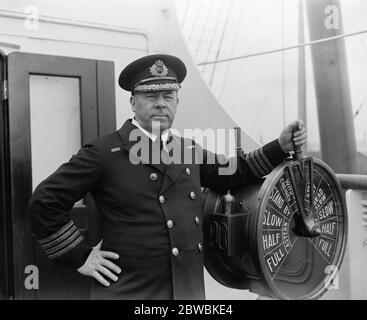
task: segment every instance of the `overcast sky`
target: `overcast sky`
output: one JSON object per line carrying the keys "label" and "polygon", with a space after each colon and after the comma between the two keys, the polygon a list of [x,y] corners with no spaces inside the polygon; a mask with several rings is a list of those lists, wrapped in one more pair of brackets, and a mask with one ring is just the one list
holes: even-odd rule
{"label": "overcast sky", "polygon": [[[176,0],[183,32],[195,61],[199,62],[215,60],[216,57],[225,58],[290,46],[298,43],[298,1],[292,0]],[[279,133],[283,126],[283,118],[287,123],[298,117],[297,78],[298,54],[296,49],[284,52],[284,82],[282,80],[282,54],[278,53],[218,64],[213,75],[213,65],[200,68],[206,81],[211,83],[212,90],[232,117],[241,123],[247,131],[257,139],[265,142]],[[355,118],[355,126],[358,148],[367,152],[367,34],[345,39],[347,52],[353,112],[359,109],[359,113]],[[342,0],[342,14],[344,26],[344,34],[367,29],[367,0]],[[313,79],[310,58],[309,47],[306,51],[307,59],[307,102],[309,142],[310,149],[319,149],[318,127]],[[282,84],[284,83],[284,96],[285,116],[283,113]],[[306,31],[306,42],[308,36]]]}

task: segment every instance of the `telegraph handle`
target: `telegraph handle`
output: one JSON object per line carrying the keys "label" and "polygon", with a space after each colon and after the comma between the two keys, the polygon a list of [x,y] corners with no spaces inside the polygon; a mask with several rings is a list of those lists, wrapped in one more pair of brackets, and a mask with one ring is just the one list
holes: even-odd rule
{"label": "telegraph handle", "polygon": [[235,132],[235,136],[236,140],[235,139],[236,144],[235,151],[237,156],[240,156],[242,154],[241,137],[241,128],[239,127],[234,127]]}
{"label": "telegraph handle", "polygon": [[[310,210],[307,214],[304,208],[300,208],[301,218],[303,222],[303,226],[299,229],[300,235],[307,237],[316,237],[321,235],[321,231],[320,227],[316,222],[313,216],[312,211],[313,210],[312,205],[313,201],[312,197],[312,193],[310,190],[311,194],[310,198],[311,206]],[[302,146],[296,146],[294,142],[293,143],[294,149],[293,160],[298,161],[302,161],[301,170],[302,172],[304,166],[303,155]],[[302,173],[301,173],[298,179],[305,179]],[[298,195],[299,199],[303,199],[303,194]],[[296,130],[293,130],[293,137],[294,139],[294,134]],[[297,178],[293,177],[293,182]],[[304,187],[302,183],[302,188],[304,191]],[[306,183],[308,181],[303,181]]]}
{"label": "telegraph handle", "polygon": [[293,159],[296,160],[301,160],[303,159],[303,155],[302,148],[299,146],[295,146],[294,148],[294,152]]}
{"label": "telegraph handle", "polygon": [[[302,147],[300,146],[296,146],[293,141],[294,150],[293,159],[294,160],[302,160],[303,158],[303,154]],[[294,132],[296,131],[293,131],[293,139],[294,137]]]}

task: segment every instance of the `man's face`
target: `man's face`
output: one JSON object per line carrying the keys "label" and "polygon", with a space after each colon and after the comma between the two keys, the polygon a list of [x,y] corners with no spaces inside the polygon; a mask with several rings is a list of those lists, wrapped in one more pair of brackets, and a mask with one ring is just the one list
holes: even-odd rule
{"label": "man's face", "polygon": [[152,133],[152,123],[155,122],[160,124],[161,132],[171,127],[177,110],[177,106],[179,101],[177,91],[171,90],[144,92],[135,93],[130,99],[132,109],[135,114],[135,118],[143,128]]}

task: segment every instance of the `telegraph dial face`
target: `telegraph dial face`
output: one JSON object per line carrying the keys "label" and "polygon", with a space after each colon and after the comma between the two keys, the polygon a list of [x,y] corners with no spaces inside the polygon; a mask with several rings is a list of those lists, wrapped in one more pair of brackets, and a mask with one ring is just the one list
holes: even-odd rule
{"label": "telegraph dial face", "polygon": [[[318,298],[327,290],[337,286],[337,275],[345,249],[347,224],[346,211],[342,197],[341,189],[335,176],[326,164],[316,159],[306,158],[304,160],[287,163],[281,170],[274,170],[273,176],[269,175],[270,183],[265,182],[259,192],[259,198],[262,198],[257,221],[257,250],[260,267],[264,276],[266,284],[276,297],[286,299],[307,299]],[[301,214],[308,216],[312,216],[321,229],[321,235],[313,238],[302,235],[301,220]]]}

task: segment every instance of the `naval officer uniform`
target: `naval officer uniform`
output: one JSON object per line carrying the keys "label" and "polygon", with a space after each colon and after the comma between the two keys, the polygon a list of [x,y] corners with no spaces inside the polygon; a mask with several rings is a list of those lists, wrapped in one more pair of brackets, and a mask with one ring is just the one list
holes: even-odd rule
{"label": "naval officer uniform", "polygon": [[[184,159],[178,163],[165,164],[152,161],[151,154],[161,151],[156,138],[144,130],[134,119],[129,119],[115,132],[86,143],[69,161],[61,166],[35,189],[29,205],[35,234],[41,246],[50,259],[64,269],[75,270],[83,265],[91,251],[91,247],[70,218],[69,210],[90,191],[100,212],[100,226],[103,250],[119,253],[119,259],[115,262],[122,270],[117,282],[106,288],[93,279],[91,298],[102,299],[205,299],[203,271],[203,255],[204,243],[202,225],[202,210],[203,202],[201,187],[207,187],[222,191],[250,183],[267,174],[288,155],[282,151],[277,139],[253,152],[236,156],[237,169],[232,175],[218,175],[218,169],[226,166],[223,161],[191,140],[178,137],[168,133],[160,138],[164,144],[173,146],[172,150],[181,150]],[[165,55],[151,55],[137,60],[124,69],[120,76],[119,85],[126,90],[176,90],[185,77],[186,69],[182,61],[176,57]],[[138,153],[134,147],[138,141],[131,140],[131,133],[137,130],[142,133],[139,142],[145,139],[151,153]],[[192,161],[185,161],[188,153]],[[139,159],[139,163],[133,163],[132,159]]]}

